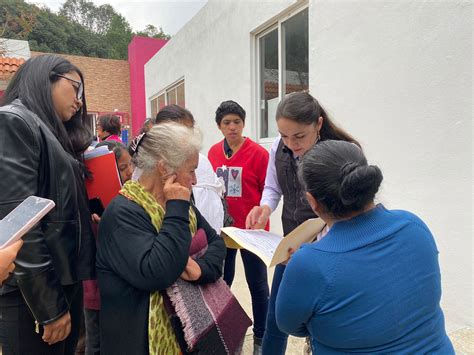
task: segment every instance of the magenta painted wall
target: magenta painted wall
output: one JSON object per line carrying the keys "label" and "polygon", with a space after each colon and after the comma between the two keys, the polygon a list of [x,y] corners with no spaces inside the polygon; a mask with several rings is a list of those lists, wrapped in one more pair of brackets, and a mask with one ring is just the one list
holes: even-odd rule
{"label": "magenta painted wall", "polygon": [[131,136],[135,136],[139,131],[146,117],[146,103],[145,90],[144,67],[145,63],[164,46],[168,42],[165,40],[136,36],[135,36],[130,43],[128,47],[128,60],[130,67],[130,81],[131,103],[132,129]]}

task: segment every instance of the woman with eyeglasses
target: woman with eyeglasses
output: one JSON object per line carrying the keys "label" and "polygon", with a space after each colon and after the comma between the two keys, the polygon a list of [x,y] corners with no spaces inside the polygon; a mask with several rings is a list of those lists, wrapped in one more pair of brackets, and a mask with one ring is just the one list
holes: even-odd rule
{"label": "woman with eyeglasses", "polygon": [[94,275],[95,244],[92,233],[90,216],[84,184],[85,169],[82,160],[83,153],[91,143],[91,134],[84,124],[87,114],[82,72],[62,56],[44,55],[27,60],[13,77],[0,102],[0,202],[0,218],[4,217],[29,195],[36,195],[53,200],[57,206],[23,237],[24,244],[17,257],[13,275],[5,281],[0,291],[0,338],[3,354],[73,354],[76,346],[82,310],[82,288],[80,280],[89,279]]}

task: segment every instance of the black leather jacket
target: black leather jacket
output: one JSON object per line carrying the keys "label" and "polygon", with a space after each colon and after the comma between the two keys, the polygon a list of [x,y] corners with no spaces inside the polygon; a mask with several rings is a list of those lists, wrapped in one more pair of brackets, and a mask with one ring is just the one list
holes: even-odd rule
{"label": "black leather jacket", "polygon": [[[0,219],[6,215],[28,196],[35,195],[51,199],[57,206],[23,237],[24,244],[17,257],[14,275],[8,280],[0,290],[0,295],[19,289],[32,314],[38,323],[47,324],[57,319],[69,310],[69,306],[62,286],[71,285],[93,274],[95,252],[92,233],[89,224],[83,222],[91,218],[85,204],[84,191],[79,163],[66,152],[46,124],[24,106],[17,100],[10,105],[0,107]],[[81,267],[81,262],[90,268]]]}

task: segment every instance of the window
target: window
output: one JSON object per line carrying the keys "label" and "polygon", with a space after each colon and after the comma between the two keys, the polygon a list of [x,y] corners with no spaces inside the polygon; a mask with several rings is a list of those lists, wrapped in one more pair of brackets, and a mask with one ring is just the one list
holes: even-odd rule
{"label": "window", "polygon": [[165,94],[163,94],[158,97],[158,110],[159,110],[165,106],[166,106]]}
{"label": "window", "polygon": [[157,108],[158,102],[158,98],[155,98],[151,100],[151,116],[152,118],[156,117],[157,112],[158,112]]}
{"label": "window", "polygon": [[94,135],[96,135],[97,134],[96,129],[96,121],[98,117],[98,113],[93,112],[89,112],[88,111],[87,116],[86,126],[90,132]]}
{"label": "window", "polygon": [[184,79],[179,82],[171,86],[163,91],[156,97],[151,100],[151,113],[152,117],[156,116],[160,109],[167,105],[176,104],[182,107],[185,107],[185,94]]}
{"label": "window", "polygon": [[289,93],[308,89],[308,7],[279,22],[257,36],[258,70],[258,100],[260,104],[258,108],[259,122],[259,138],[274,137],[278,135],[275,118],[277,106],[280,100]]}

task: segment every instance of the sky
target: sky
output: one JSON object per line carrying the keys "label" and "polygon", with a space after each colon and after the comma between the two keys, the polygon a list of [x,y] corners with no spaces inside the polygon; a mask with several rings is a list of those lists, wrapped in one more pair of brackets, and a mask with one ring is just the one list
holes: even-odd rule
{"label": "sky", "polygon": [[[109,4],[113,6],[115,10],[126,18],[134,31],[144,30],[147,24],[151,24],[158,28],[161,27],[166,34],[174,35],[206,4],[207,0],[176,0],[172,1],[156,0],[151,0],[145,1],[141,0],[92,0],[96,5]],[[29,3],[33,3],[39,5],[45,5],[53,11],[57,12],[65,0],[45,0],[41,1],[37,0],[28,0]]]}

